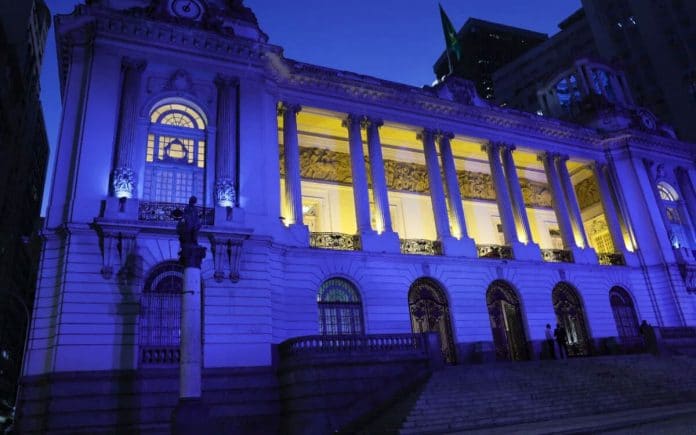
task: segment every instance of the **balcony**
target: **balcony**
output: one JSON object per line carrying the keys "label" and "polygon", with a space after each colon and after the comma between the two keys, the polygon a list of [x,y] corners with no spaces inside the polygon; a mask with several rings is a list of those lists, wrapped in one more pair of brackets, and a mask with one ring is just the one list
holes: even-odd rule
{"label": "balcony", "polygon": [[357,251],[361,249],[360,237],[357,235],[340,233],[322,232],[312,232],[310,235],[310,247],[314,248],[351,251]]}
{"label": "balcony", "polygon": [[607,265],[622,266],[626,264],[623,255],[620,253],[598,253],[599,263],[602,265]]}
{"label": "balcony", "polygon": [[573,263],[573,256],[571,252],[566,250],[556,249],[541,249],[543,260],[547,262]]}
{"label": "balcony", "polygon": [[[157,202],[149,202],[141,201],[139,204],[138,219],[142,221],[157,222],[175,222],[179,220],[171,214],[176,210],[183,211],[187,204],[179,203]],[[214,225],[214,209],[204,207],[196,206],[200,220],[202,225]]]}
{"label": "balcony", "polygon": [[479,258],[496,259],[513,259],[513,255],[512,250],[510,246],[500,245],[477,245],[477,253]]}
{"label": "balcony", "polygon": [[421,239],[400,239],[400,248],[402,254],[429,255],[442,255],[442,247],[440,242],[436,241]]}
{"label": "balcony", "polygon": [[140,350],[140,364],[143,366],[175,366],[179,364],[180,358],[180,350],[179,346],[170,346],[162,345],[160,346],[142,346]]}

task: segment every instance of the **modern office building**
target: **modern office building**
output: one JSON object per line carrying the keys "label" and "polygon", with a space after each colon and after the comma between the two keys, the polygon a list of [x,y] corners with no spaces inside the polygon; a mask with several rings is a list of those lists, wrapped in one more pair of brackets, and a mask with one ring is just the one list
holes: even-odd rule
{"label": "modern office building", "polygon": [[[226,433],[292,431],[334,432],[374,404],[373,399],[417,378],[414,353],[438,343],[432,358],[452,364],[476,361],[539,359],[547,323],[563,324],[572,357],[640,346],[639,318],[665,331],[696,325],[694,147],[673,137],[658,120],[639,111],[613,68],[590,62],[567,66],[565,87],[548,82],[546,104],[561,116],[585,97],[616,102],[575,123],[492,106],[479,99],[473,84],[452,75],[434,87],[418,88],[291,60],[267,40],[252,12],[239,1],[174,0],[117,2],[95,0],[55,19],[64,108],[27,358],[23,370],[20,429],[22,433],[123,431],[166,432],[178,396],[183,278],[174,212],[196,195],[203,224],[199,240],[209,252],[202,265],[203,402],[210,407],[211,420],[231,420]],[[612,85],[594,89],[585,79],[594,72]]]}
{"label": "modern office building", "polygon": [[[494,99],[496,95],[492,75],[496,70],[510,62],[525,52],[548,39],[546,34],[473,18],[469,18],[459,31],[457,35],[461,49],[461,57],[459,61],[453,61],[453,75],[473,81],[480,96],[485,99],[490,100]],[[450,73],[447,52],[443,52],[438,59],[433,67],[436,76],[439,80]]]}
{"label": "modern office building", "polygon": [[5,2],[0,3],[0,151],[4,157],[0,160],[0,283],[0,385],[0,420],[10,415],[14,406],[30,312],[32,308],[40,246],[37,231],[40,227],[40,209],[49,149],[41,105],[39,99],[39,75],[46,37],[50,24],[50,13],[42,0],[35,1]]}

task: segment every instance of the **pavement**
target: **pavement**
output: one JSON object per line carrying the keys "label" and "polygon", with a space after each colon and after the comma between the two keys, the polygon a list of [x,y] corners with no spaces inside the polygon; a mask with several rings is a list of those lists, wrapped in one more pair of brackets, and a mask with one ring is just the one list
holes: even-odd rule
{"label": "pavement", "polygon": [[493,427],[471,431],[452,432],[456,434],[494,435],[529,434],[612,434],[651,435],[655,434],[684,435],[696,434],[696,403],[691,402],[682,404],[641,409],[582,417],[577,417],[559,420],[551,420],[507,426]]}

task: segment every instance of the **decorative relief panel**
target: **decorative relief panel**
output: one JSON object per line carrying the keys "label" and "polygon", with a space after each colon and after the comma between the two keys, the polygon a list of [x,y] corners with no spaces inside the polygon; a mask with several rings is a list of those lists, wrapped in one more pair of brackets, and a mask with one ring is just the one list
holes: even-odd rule
{"label": "decorative relief panel", "polygon": [[[325,181],[348,185],[352,184],[352,179],[350,167],[350,156],[347,154],[319,148],[300,147],[300,158],[301,178],[310,180]],[[391,160],[384,160],[384,166],[387,185],[390,190],[401,191],[423,194],[430,194],[426,166],[414,163],[399,162]],[[492,178],[489,174],[467,171],[458,171],[458,179],[462,197],[466,199],[474,199],[495,201],[495,194]],[[552,208],[550,192],[545,184],[523,179],[519,179],[526,206]],[[369,174],[369,162],[366,156],[366,168]],[[281,162],[283,159],[283,147],[280,147]],[[284,177],[284,169],[281,163],[280,172]]]}
{"label": "decorative relief panel", "polygon": [[589,177],[576,185],[575,188],[580,208],[584,209],[593,205],[601,201],[599,188],[594,178],[593,177]]}

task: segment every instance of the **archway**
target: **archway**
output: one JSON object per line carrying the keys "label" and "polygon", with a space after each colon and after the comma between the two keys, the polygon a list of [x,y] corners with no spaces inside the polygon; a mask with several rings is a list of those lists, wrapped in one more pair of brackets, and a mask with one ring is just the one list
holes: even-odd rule
{"label": "archway", "polygon": [[569,356],[580,356],[589,355],[590,351],[590,338],[587,330],[584,310],[577,292],[572,286],[565,282],[561,282],[554,287],[552,294],[552,300],[557,321],[561,325],[563,325],[566,331],[566,341]]}
{"label": "archway", "polygon": [[626,351],[637,351],[643,348],[643,340],[640,333],[638,319],[632,299],[626,290],[620,287],[616,286],[609,291],[610,302],[621,344]]}
{"label": "archway", "polygon": [[432,332],[436,332],[440,335],[442,353],[447,363],[452,364],[456,363],[456,354],[453,337],[448,303],[443,290],[437,283],[430,279],[424,278],[420,278],[413,283],[410,288],[408,298],[413,333]]}
{"label": "archway", "polygon": [[528,360],[529,356],[520,303],[519,299],[513,289],[508,283],[499,280],[493,282],[489,287],[486,294],[486,299],[494,341],[497,360]]}

